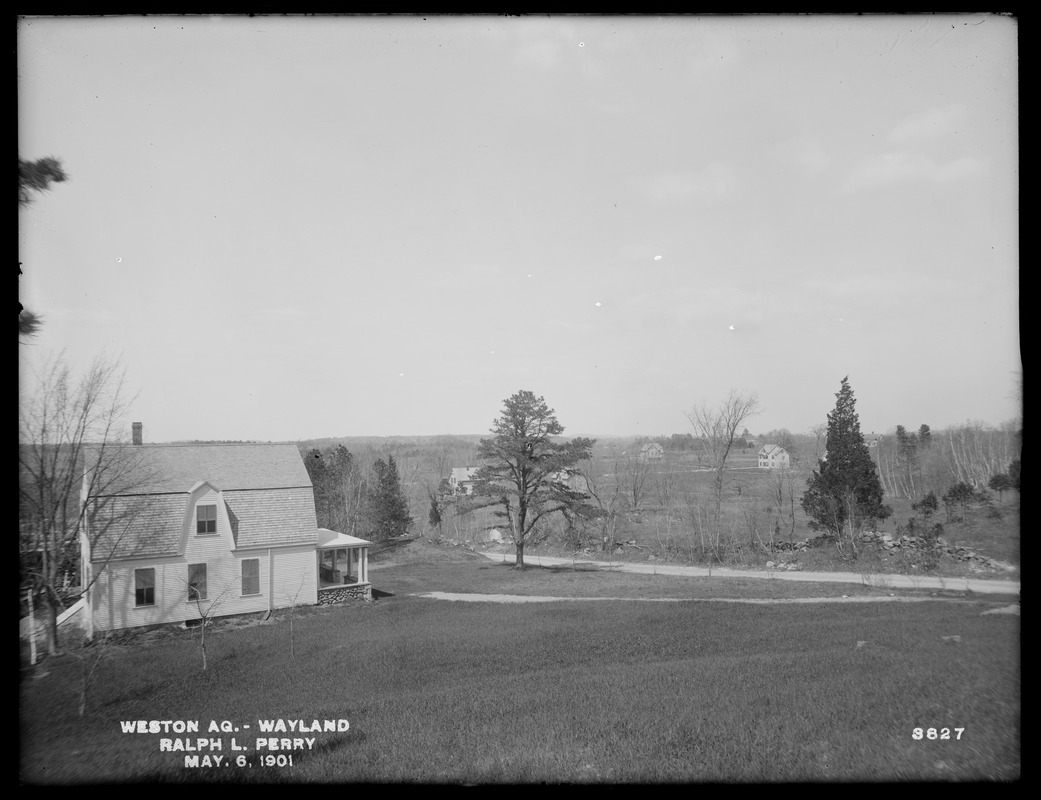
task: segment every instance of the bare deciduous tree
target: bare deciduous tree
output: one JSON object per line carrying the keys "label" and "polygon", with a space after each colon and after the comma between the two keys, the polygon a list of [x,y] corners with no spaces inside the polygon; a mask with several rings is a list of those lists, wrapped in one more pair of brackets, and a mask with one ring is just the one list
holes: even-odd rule
{"label": "bare deciduous tree", "polygon": [[786,474],[789,468],[778,468],[770,470],[768,483],[770,504],[774,512],[774,520],[771,541],[780,533],[782,517],[785,509],[786,491]]}
{"label": "bare deciduous tree", "polygon": [[125,439],[123,420],[131,401],[125,396],[124,374],[118,361],[98,357],[78,380],[62,355],[48,359],[32,378],[19,412],[19,453],[20,531],[23,578],[43,606],[46,644],[51,655],[58,653],[57,618],[66,601],[76,599],[62,594],[64,573],[82,574],[79,537],[88,515],[91,519],[89,546],[92,552],[102,537],[110,547],[87,581],[78,581],[80,595],[88,591],[139,514],[145,512],[145,501],[139,498],[127,501],[126,495],[150,481],[153,473],[141,451]]}
{"label": "bare deciduous tree", "polygon": [[775,533],[780,531],[782,526],[788,530],[788,540],[793,542],[796,522],[796,504],[800,495],[799,488],[803,479],[800,466],[796,465],[785,466],[771,470],[768,483],[771,503],[776,509],[774,529]]}
{"label": "bare deciduous tree", "polygon": [[186,583],[187,595],[189,601],[195,602],[199,617],[198,629],[200,630],[200,648],[202,659],[202,670],[206,672],[208,665],[208,654],[206,642],[206,629],[213,621],[217,617],[221,616],[220,611],[226,596],[239,583],[238,579],[229,582],[217,596],[210,599],[204,588],[201,592],[193,583]]}
{"label": "bare deciduous tree", "polygon": [[285,593],[286,598],[290,603],[290,611],[289,615],[290,629],[290,651],[291,657],[295,662],[295,629],[294,624],[296,611],[299,604],[299,597],[302,592],[306,576],[302,576],[295,590],[291,595],[287,590]]}
{"label": "bare deciduous tree", "polygon": [[654,487],[656,499],[661,506],[666,509],[670,508],[676,492],[676,478],[673,472],[667,463],[659,465],[656,469],[652,469],[650,473]]}
{"label": "bare deciduous tree", "polygon": [[455,449],[452,440],[441,437],[436,440],[427,456],[427,460],[436,477],[435,483],[440,484],[441,480],[448,477],[452,464],[452,457]]}
{"label": "bare deciduous tree", "polygon": [[814,463],[820,460],[825,454],[825,449],[827,430],[827,423],[820,423],[811,427],[810,431],[814,438]]}
{"label": "bare deciduous tree", "polygon": [[758,398],[755,393],[744,394],[732,389],[728,396],[716,406],[710,406],[705,403],[693,407],[686,415],[701,443],[705,462],[714,472],[713,488],[714,506],[713,532],[717,543],[719,538],[723,493],[726,479],[727,461],[738,433],[748,418],[758,413]]}
{"label": "bare deciduous tree", "polygon": [[626,509],[627,499],[623,493],[623,489],[618,480],[607,482],[601,478],[596,465],[590,462],[581,470],[585,480],[585,492],[593,502],[579,508],[578,518],[595,531],[598,546],[602,551],[613,552],[617,532]]}
{"label": "bare deciduous tree", "polygon": [[[80,699],[78,707],[78,714],[81,718],[85,715],[89,699],[89,691],[94,679],[94,674],[101,661],[107,653],[107,646],[109,642],[109,635],[107,631],[100,641],[95,641],[84,648],[84,652],[69,651],[66,655],[72,656],[79,662],[81,674],[80,679]],[[91,656],[85,654],[89,652]]]}
{"label": "bare deciduous tree", "polygon": [[651,462],[646,458],[642,458],[638,449],[633,445],[625,451],[615,465],[615,472],[618,477],[618,482],[623,486],[626,499],[634,510],[638,508],[640,503],[646,495],[648,481],[652,473]]}

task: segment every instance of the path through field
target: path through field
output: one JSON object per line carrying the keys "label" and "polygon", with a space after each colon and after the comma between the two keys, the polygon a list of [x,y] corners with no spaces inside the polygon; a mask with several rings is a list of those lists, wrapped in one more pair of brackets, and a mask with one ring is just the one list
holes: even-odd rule
{"label": "path through field", "polygon": [[[937,602],[937,597],[876,596],[756,599],[748,598],[658,598],[533,596],[501,594],[435,592],[414,593],[410,596],[432,599],[467,602],[524,603],[542,603],[572,601],[617,601],[677,603],[681,602],[718,603],[731,603],[761,605],[799,604],[906,602]],[[1020,614],[1019,604],[989,610],[981,613],[988,614]],[[977,601],[957,598],[941,598],[946,602],[963,603],[976,605]]]}
{"label": "path through field", "polygon": [[[645,574],[699,577],[774,579],[793,581],[860,584],[879,589],[934,589],[960,591],[970,591],[974,593],[1016,595],[1020,594],[1020,582],[1011,580],[994,580],[978,578],[949,578],[928,576],[826,572],[755,570],[742,570],[659,564],[638,564],[622,562],[605,562],[526,554],[525,563],[535,566],[573,566],[577,569],[598,569]],[[515,563],[515,554],[505,552],[478,551],[480,555],[494,561]]]}

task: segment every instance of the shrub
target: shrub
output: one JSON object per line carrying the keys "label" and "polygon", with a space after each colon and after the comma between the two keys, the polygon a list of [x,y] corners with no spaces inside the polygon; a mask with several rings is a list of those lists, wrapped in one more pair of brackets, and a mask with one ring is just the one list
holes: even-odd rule
{"label": "shrub", "polygon": [[963,512],[975,495],[973,488],[968,484],[964,482],[958,482],[947,490],[942,497],[947,512],[948,522],[955,521],[953,510],[956,507],[960,507]]}
{"label": "shrub", "polygon": [[930,491],[917,502],[912,505],[912,509],[921,515],[926,520],[934,513],[938,510],[938,500],[934,492]]}
{"label": "shrub", "polygon": [[1001,473],[993,475],[990,479],[988,483],[989,488],[999,493],[999,503],[1003,497],[1004,492],[1014,488],[1013,482],[1008,474]]}

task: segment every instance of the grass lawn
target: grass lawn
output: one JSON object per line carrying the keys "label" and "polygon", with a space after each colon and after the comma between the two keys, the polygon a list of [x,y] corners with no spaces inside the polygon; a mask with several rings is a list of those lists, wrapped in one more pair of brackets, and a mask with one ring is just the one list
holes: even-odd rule
{"label": "grass lawn", "polygon": [[[383,596],[374,603],[298,610],[293,625],[295,659],[290,655],[290,624],[286,612],[261,625],[228,620],[208,635],[209,669],[202,673],[197,635],[184,630],[144,635],[107,647],[96,671],[85,717],[78,717],[80,664],[71,656],[46,661],[22,673],[20,779],[31,784],[127,781],[398,782],[620,782],[902,780],[1006,780],[1020,777],[1019,616],[980,614],[999,605],[991,601],[932,599],[925,602],[756,606],[722,603],[560,602],[524,605],[449,602],[409,596],[414,591],[451,591],[619,597],[835,596],[835,587],[702,580],[536,569],[520,572],[458,553],[417,560],[401,549],[371,574]],[[160,740],[176,735],[123,733],[120,720],[199,720],[201,737],[220,738],[227,763],[231,736],[252,748],[261,719],[349,719],[349,732],[279,735],[314,738],[313,747],[291,747],[292,766],[262,767],[253,748],[245,753],[251,767],[186,768],[184,752],[160,752]],[[951,739],[914,738],[914,728],[951,729]],[[210,720],[228,720],[239,733],[205,733]],[[869,588],[849,586],[841,593],[870,593]]]}

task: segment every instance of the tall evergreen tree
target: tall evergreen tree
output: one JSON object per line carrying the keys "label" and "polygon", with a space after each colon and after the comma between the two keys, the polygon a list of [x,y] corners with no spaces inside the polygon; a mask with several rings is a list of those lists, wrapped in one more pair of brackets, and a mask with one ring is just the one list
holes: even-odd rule
{"label": "tall evergreen tree", "polygon": [[920,427],[918,433],[918,442],[921,449],[925,450],[929,448],[931,444],[931,430],[929,425],[923,423]]}
{"label": "tall evergreen tree", "polygon": [[387,463],[378,458],[373,467],[373,479],[369,496],[369,502],[371,529],[370,537],[376,541],[406,534],[414,521],[409,512],[409,503],[402,490],[398,470],[393,456],[389,456]]}
{"label": "tall evergreen tree", "polygon": [[557,512],[582,513],[588,495],[569,487],[566,476],[578,476],[577,466],[580,461],[589,458],[594,441],[583,437],[558,443],[551,439],[565,430],[542,397],[536,397],[531,391],[521,390],[504,401],[502,413],[491,428],[492,438],[480,440],[477,456],[486,462],[476,474],[478,494],[496,499],[500,507],[499,516],[507,521],[510,535],[516,547],[516,568],[524,568],[524,544],[537,542],[541,536],[537,523],[547,515]]}
{"label": "tall evergreen tree", "polygon": [[855,399],[847,377],[842,379],[835,409],[828,414],[827,449],[825,455],[807,482],[808,487],[802,498],[802,507],[811,519],[810,527],[815,530],[825,530],[842,539],[848,538],[855,556],[857,536],[866,523],[888,517],[893,511],[882,503],[883,491],[876,469],[862,435],[855,407]]}

